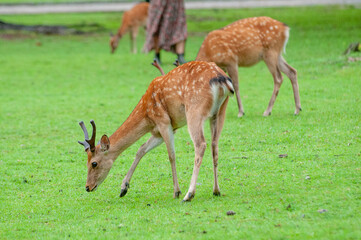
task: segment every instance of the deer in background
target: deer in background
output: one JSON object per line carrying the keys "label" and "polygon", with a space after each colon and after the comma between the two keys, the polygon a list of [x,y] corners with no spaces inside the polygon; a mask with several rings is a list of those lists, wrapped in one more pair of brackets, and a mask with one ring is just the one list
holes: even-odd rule
{"label": "deer in background", "polygon": [[110,41],[111,53],[114,53],[118,45],[119,41],[123,36],[125,34],[130,31],[131,47],[132,53],[136,53],[137,52],[136,43],[136,38],[138,34],[138,28],[144,26],[145,28],[148,15],[148,11],[149,3],[147,2],[143,2],[137,4],[132,8],[124,13],[123,15],[121,27],[119,29],[116,35],[112,36],[111,37]]}
{"label": "deer in background", "polygon": [[238,106],[238,117],[244,116],[244,110],[241,101],[239,90],[238,71],[238,67],[247,67],[255,64],[262,60],[265,62],[274,79],[274,89],[268,106],[263,115],[266,116],[270,115],[281,85],[283,81],[282,72],[286,74],[291,81],[293,90],[296,108],[294,114],[299,114],[301,107],[296,70],[289,65],[282,56],[282,49],[284,52],[289,36],[289,27],[283,23],[268,17],[253,17],[239,20],[221,29],[210,32],[206,37],[200,49],[196,58],[197,61],[205,61],[214,62],[228,73],[233,82],[234,87],[236,94]]}
{"label": "deer in background", "polygon": [[86,191],[94,191],[104,181],[117,157],[126,149],[147,133],[151,132],[151,137],[138,150],[134,161],[124,179],[121,186],[120,197],[126,196],[131,178],[140,160],[146,153],[165,142],[167,149],[172,171],[174,191],[173,197],[178,198],[181,193],[177,178],[175,156],[174,136],[175,130],[187,124],[189,133],[194,144],[195,154],[194,167],[189,190],[182,201],[190,201],[195,195],[197,178],[207,144],[204,135],[204,123],[208,118],[210,122],[212,142],[211,146],[214,170],[214,182],[213,195],[220,196],[217,173],[218,159],[218,143],[224,122],[227,103],[229,97],[234,91],[231,79],[215,63],[201,62],[188,62],[172,70],[166,75],[157,77],[151,82],[146,92],[127,119],[110,137],[103,135],[98,145],[95,145],[96,129],[95,122],[91,121],[93,132],[90,140],[84,122],[79,123],[84,132],[85,140],[79,143],[83,145],[88,156],[87,166],[88,172],[86,187]]}

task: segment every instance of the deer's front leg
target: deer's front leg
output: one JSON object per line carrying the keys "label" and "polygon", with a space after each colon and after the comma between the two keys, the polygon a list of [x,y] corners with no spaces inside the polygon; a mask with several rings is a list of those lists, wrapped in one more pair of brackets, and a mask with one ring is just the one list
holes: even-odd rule
{"label": "deer's front leg", "polygon": [[238,117],[242,117],[245,113],[244,114],[244,109],[242,104],[239,89],[238,70],[238,66],[235,62],[234,64],[229,65],[226,69],[232,81],[236,95],[238,107]]}
{"label": "deer's front leg", "polygon": [[171,125],[166,125],[168,126],[160,126],[159,129],[161,135],[167,147],[167,148],[169,159],[171,165],[173,180],[173,181],[174,192],[173,197],[178,199],[181,193],[177,177],[176,166],[175,152],[174,141],[174,136],[173,129]]}
{"label": "deer's front leg", "polygon": [[130,185],[129,184],[132,176],[137,166],[141,159],[145,154],[153,149],[163,143],[163,139],[160,137],[151,136],[147,142],[141,146],[137,152],[134,162],[133,162],[131,167],[123,180],[121,187],[121,191],[120,196],[121,197],[125,196],[128,190]]}
{"label": "deer's front leg", "polygon": [[130,32],[131,46],[132,53],[135,54],[137,53],[136,39],[138,34],[138,27],[133,27]]}

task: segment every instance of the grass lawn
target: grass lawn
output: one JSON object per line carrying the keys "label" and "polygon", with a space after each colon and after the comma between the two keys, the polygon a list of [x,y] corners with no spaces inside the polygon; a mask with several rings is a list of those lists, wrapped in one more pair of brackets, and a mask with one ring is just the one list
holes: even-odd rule
{"label": "grass lawn", "polygon": [[[222,197],[212,196],[213,173],[210,149],[208,144],[198,180],[196,197],[191,203],[182,204],[180,199],[172,199],[173,187],[170,166],[164,144],[147,154],[140,163],[132,179],[128,193],[124,198],[119,198],[121,181],[130,167],[138,147],[150,136],[147,135],[120,155],[104,183],[93,193],[85,192],[86,170],[86,156],[82,146],[76,142],[84,138],[78,122],[83,119],[89,128],[89,120],[94,119],[97,125],[98,140],[103,133],[112,134],[128,116],[153,78],[160,74],[150,64],[154,53],[130,55],[129,37],[122,39],[117,53],[111,56],[108,44],[108,30],[116,31],[122,14],[111,13],[2,16],[2,20],[14,23],[39,24],[60,24],[97,23],[103,25],[107,31],[77,36],[42,36],[26,33],[0,32],[0,185],[0,239],[181,239],[361,239],[361,210],[361,61],[351,61],[341,54],[351,42],[361,41],[361,10],[348,7],[325,7],[209,10],[187,11],[189,36],[186,54],[188,60],[194,59],[206,33],[243,17],[266,15],[287,23],[292,28],[285,58],[298,72],[301,101],[303,110],[299,116],[294,116],[294,101],[290,81],[285,78],[271,116],[266,118],[261,115],[266,108],[273,89],[273,80],[264,63],[252,67],[240,69],[240,88],[246,116],[241,119],[237,118],[236,98],[232,98],[228,106],[225,126],[220,140],[219,175]],[[188,190],[194,159],[193,147],[186,127],[177,131],[175,138],[178,176],[183,195]],[[166,72],[173,68],[174,54],[162,53],[163,66]],[[138,43],[139,51],[144,41],[144,31],[141,31]],[[237,213],[231,217],[225,213],[231,210]],[[206,135],[209,144],[210,134],[206,125]],[[359,58],[361,54],[352,53],[350,57]],[[279,158],[280,154],[287,154],[288,158]]]}

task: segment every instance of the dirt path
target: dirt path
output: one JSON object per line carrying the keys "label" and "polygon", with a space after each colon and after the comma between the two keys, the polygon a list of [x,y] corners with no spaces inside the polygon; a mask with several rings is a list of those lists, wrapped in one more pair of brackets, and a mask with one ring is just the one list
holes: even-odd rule
{"label": "dirt path", "polygon": [[[51,13],[78,12],[115,12],[124,11],[129,9],[136,3],[80,3],[58,4],[22,4],[0,5],[0,14],[28,14]],[[239,1],[231,0],[229,1],[198,1],[186,2],[186,8],[189,9],[223,8],[243,8],[266,7],[300,6],[320,5],[343,4],[361,4],[361,0],[237,0]]]}

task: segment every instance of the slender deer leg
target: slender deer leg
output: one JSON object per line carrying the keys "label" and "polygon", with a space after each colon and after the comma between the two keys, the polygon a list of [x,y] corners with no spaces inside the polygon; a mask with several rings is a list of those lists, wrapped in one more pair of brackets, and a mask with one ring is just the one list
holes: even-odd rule
{"label": "slender deer leg", "polygon": [[220,135],[224,124],[226,109],[228,101],[228,97],[220,108],[218,115],[210,119],[210,123],[212,138],[212,155],[213,159],[214,175],[214,182],[213,195],[218,196],[220,196],[220,190],[218,182],[218,144]]}
{"label": "slender deer leg", "polygon": [[183,200],[184,201],[191,201],[193,197],[194,199],[196,189],[196,185],[197,179],[204,154],[207,145],[204,136],[204,132],[203,127],[204,123],[204,119],[199,112],[194,109],[193,111],[188,111],[192,113],[187,114],[187,118],[188,128],[189,132],[194,144],[195,152],[195,159],[193,172],[189,189],[186,195]]}
{"label": "slender deer leg", "polygon": [[279,61],[279,66],[281,71],[286,74],[291,81],[292,86],[293,90],[295,103],[296,106],[295,113],[293,114],[297,115],[302,110],[301,107],[300,97],[299,92],[299,88],[297,78],[297,71],[292,67],[288,64],[282,56],[280,56]]}
{"label": "slender deer leg", "polygon": [[238,117],[242,117],[244,115],[244,111],[240,96],[239,88],[238,71],[238,66],[235,62],[234,64],[227,66],[227,68],[226,69],[231,79],[232,79],[233,85],[236,95],[238,107],[239,112],[238,113]]}
{"label": "slender deer leg", "polygon": [[159,127],[159,131],[166,145],[171,166],[173,179],[174,193],[173,197],[175,198],[179,198],[179,196],[181,193],[177,177],[175,155],[174,139],[174,135],[173,130],[171,125],[167,125],[169,126]]}
{"label": "slender deer leg", "polygon": [[136,39],[138,34],[138,27],[133,27],[130,32],[131,44],[132,53],[135,54],[137,53]]}
{"label": "slender deer leg", "polygon": [[283,78],[281,74],[280,70],[278,66],[278,53],[268,51],[265,55],[264,60],[267,66],[273,77],[274,81],[274,88],[269,104],[267,108],[263,114],[263,116],[267,116],[271,115],[271,112],[275,101],[279,92],[280,87],[283,81]]}
{"label": "slender deer leg", "polygon": [[129,183],[134,172],[137,166],[141,159],[145,154],[153,149],[163,143],[163,138],[159,137],[151,136],[146,143],[145,143],[141,146],[136,154],[136,156],[134,162],[133,162],[131,167],[123,180],[121,187],[121,191],[120,196],[121,197],[125,196],[129,187]]}

